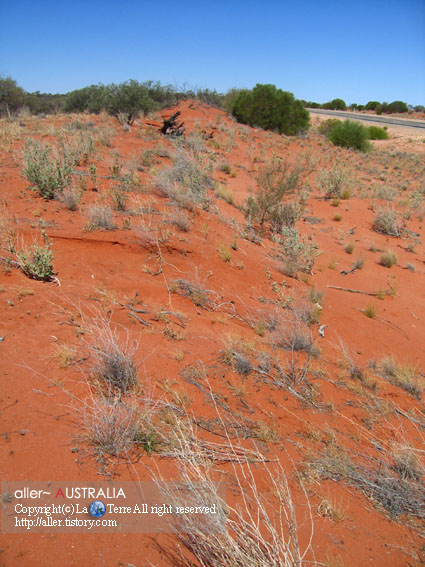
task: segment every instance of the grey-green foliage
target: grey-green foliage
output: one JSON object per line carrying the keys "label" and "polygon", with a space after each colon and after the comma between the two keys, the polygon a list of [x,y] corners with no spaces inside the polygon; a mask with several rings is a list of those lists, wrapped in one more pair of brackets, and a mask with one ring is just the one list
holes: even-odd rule
{"label": "grey-green foliage", "polygon": [[280,249],[283,255],[284,267],[284,272],[289,276],[293,276],[300,272],[311,273],[313,267],[316,259],[321,253],[316,243],[308,240],[299,234],[298,230],[290,227],[283,227],[281,231]]}
{"label": "grey-green foliage", "polygon": [[212,181],[206,168],[198,161],[193,153],[180,148],[177,148],[172,165],[161,170],[157,178],[157,182],[163,193],[174,201],[180,206],[184,208],[191,209],[205,201],[206,189],[213,187]]}
{"label": "grey-green foliage", "polygon": [[23,174],[34,187],[34,189],[39,195],[45,199],[53,199],[62,192],[64,188],[70,185],[75,162],[73,156],[63,147],[60,152],[53,152],[51,148],[42,144],[35,140],[28,140],[25,146],[24,153],[24,165]]}
{"label": "grey-green foliage", "polygon": [[54,277],[53,260],[53,254],[51,248],[51,243],[48,238],[46,233],[43,230],[42,234],[44,242],[44,246],[40,246],[37,242],[33,243],[27,250],[21,250],[16,253],[22,271],[30,278],[42,281],[50,281]]}
{"label": "grey-green foliage", "polygon": [[281,202],[285,198],[292,194],[300,192],[302,175],[307,176],[310,165],[300,161],[292,165],[275,157],[261,169],[257,176],[258,190],[256,194],[249,196],[245,204],[245,216],[250,222],[258,224],[262,230],[265,224],[269,224],[272,231],[279,232],[282,226],[293,226],[300,217],[303,211],[305,203],[304,196],[297,195],[297,199],[293,202]]}
{"label": "grey-green foliage", "polygon": [[325,198],[329,199],[332,198],[342,198],[345,192],[350,192],[353,184],[350,173],[345,169],[337,164],[333,166],[328,170],[322,170],[319,174],[317,182],[320,189],[324,194]]}

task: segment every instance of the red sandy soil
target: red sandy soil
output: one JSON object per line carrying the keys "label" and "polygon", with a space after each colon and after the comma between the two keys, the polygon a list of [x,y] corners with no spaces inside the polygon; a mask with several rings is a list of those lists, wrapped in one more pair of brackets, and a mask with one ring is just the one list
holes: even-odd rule
{"label": "red sandy soil", "polygon": [[[135,354],[141,383],[160,397],[185,400],[184,405],[199,418],[214,416],[210,397],[182,377],[182,369],[200,362],[205,366],[213,390],[240,419],[266,424],[276,432],[272,440],[257,440],[268,456],[279,460],[287,472],[297,509],[302,546],[309,538],[308,514],[293,467],[302,472],[310,455],[318,456],[332,443],[355,453],[378,455],[377,444],[389,450],[398,443],[412,447],[424,456],[424,435],[417,422],[425,423],[424,403],[371,370],[367,370],[377,389],[368,389],[349,377],[339,345],[342,340],[359,368],[388,356],[422,370],[425,366],[425,253],[424,208],[412,210],[406,228],[419,236],[413,252],[407,250],[409,239],[389,237],[372,231],[374,209],[388,203],[373,196],[373,187],[393,187],[398,193],[392,205],[406,210],[399,201],[424,188],[424,144],[419,138],[399,148],[400,138],[374,143],[374,152],[364,155],[332,147],[313,130],[306,139],[287,138],[235,124],[224,112],[191,101],[180,105],[187,132],[214,132],[214,138],[205,142],[206,150],[230,165],[231,175],[215,170],[213,177],[233,193],[235,204],[240,206],[256,187],[255,173],[273,153],[294,161],[300,153],[311,152],[317,168],[306,182],[312,187],[304,214],[297,226],[302,234],[312,238],[322,251],[311,274],[297,279],[285,276],[272,256],[275,245],[266,235],[258,245],[240,236],[245,223],[243,212],[210,192],[210,211],[199,208],[190,213],[191,228],[187,233],[164,221],[171,211],[170,202],[156,191],[155,173],[170,165],[173,143],[156,132],[161,120],[138,120],[128,133],[113,118],[102,116],[28,118],[18,138],[0,152],[0,194],[9,218],[16,219],[19,238],[29,243],[40,236],[40,219],[53,243],[54,265],[60,285],[30,280],[20,270],[4,265],[0,273],[0,356],[1,480],[102,480],[113,474],[121,480],[149,480],[149,468],[159,467],[165,477],[175,474],[173,462],[141,451],[133,465],[109,455],[100,463],[85,439],[84,421],[78,411],[78,400],[86,397],[90,361],[84,360],[84,325],[93,316],[111,317],[138,346]],[[314,520],[313,555],[321,565],[351,567],[420,565],[424,540],[406,518],[393,518],[359,490],[340,482],[309,478],[306,485]],[[222,362],[220,354],[231,340],[242,342],[249,358],[269,349],[267,333],[260,337],[246,321],[251,317],[280,307],[275,303],[289,296],[308,302],[312,288],[324,292],[320,324],[327,325],[324,338],[318,337],[318,325],[312,326],[321,353],[313,362],[313,380],[320,409],[307,405],[288,392],[266,383],[255,373],[243,377]],[[95,156],[88,161],[96,164],[99,179],[96,192],[88,175],[87,188],[76,212],[69,211],[59,201],[45,201],[32,192],[22,174],[22,147],[28,137],[54,142],[54,130],[76,121],[113,126],[116,132],[110,149],[97,142]],[[169,565],[156,548],[154,535],[115,534],[100,535],[2,534],[0,566],[78,566]],[[145,149],[168,149],[155,156],[156,163],[134,173],[140,185],[131,189],[127,212],[115,213],[116,231],[87,231],[87,208],[103,195],[108,202],[112,179],[105,179],[114,163],[121,163],[124,174]],[[352,196],[335,207],[318,192],[317,174],[337,160],[351,169],[355,185]],[[224,306],[206,311],[175,292],[172,282],[178,278],[190,280],[197,274],[206,289],[215,290]],[[56,348],[65,344],[76,350],[76,357],[66,369],[59,364]],[[324,498],[343,510],[338,521],[322,516],[318,510]],[[142,326],[125,307],[136,295],[149,326]],[[397,253],[398,264],[389,269],[379,265],[380,251],[389,249]],[[393,296],[377,297],[335,289],[328,285],[364,291],[394,290]],[[185,315],[184,330],[173,315],[166,321],[152,314],[162,309]],[[149,225],[161,238],[160,257],[155,243],[144,237],[143,226]],[[224,244],[231,252],[230,262],[223,261],[216,249]],[[377,317],[368,319],[362,311],[372,303],[377,309]],[[363,268],[344,276],[358,257],[364,260]],[[352,256],[346,253],[343,245],[350,241],[356,243]],[[137,208],[144,207],[144,214],[128,214]],[[237,235],[237,250],[231,248]],[[88,172],[87,164],[77,168]]]}

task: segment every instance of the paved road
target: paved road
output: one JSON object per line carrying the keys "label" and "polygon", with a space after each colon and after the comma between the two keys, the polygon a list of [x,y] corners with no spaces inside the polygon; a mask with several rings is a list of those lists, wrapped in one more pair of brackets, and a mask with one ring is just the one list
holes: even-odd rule
{"label": "paved road", "polygon": [[416,129],[425,129],[425,121],[417,120],[405,119],[374,115],[368,115],[355,112],[336,111],[317,109],[308,109],[309,112],[313,114],[321,114],[338,117],[350,118],[354,120],[375,122],[390,125],[395,125],[413,128]]}

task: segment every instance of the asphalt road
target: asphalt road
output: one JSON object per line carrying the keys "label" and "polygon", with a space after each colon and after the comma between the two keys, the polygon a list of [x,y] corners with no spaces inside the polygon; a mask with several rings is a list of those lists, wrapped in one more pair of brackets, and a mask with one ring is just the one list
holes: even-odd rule
{"label": "asphalt road", "polygon": [[348,118],[353,120],[366,121],[391,125],[395,125],[417,129],[425,129],[425,121],[389,117],[385,116],[371,115],[367,115],[356,112],[337,111],[317,109],[308,109],[308,111],[313,114],[321,114],[338,117]]}

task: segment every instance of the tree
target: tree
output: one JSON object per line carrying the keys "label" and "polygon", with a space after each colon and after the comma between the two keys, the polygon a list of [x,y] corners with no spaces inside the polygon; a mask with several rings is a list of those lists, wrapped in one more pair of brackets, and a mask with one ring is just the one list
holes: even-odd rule
{"label": "tree", "polygon": [[378,101],[370,101],[366,104],[365,109],[368,110],[375,111],[376,109],[380,104]]}
{"label": "tree", "polygon": [[267,84],[258,84],[251,90],[244,90],[239,93],[234,102],[232,113],[238,121],[253,126],[257,126],[271,130],[275,130],[282,134],[294,135],[306,130],[309,126],[309,113],[304,107],[301,101],[295,99],[292,93],[278,89],[275,85]]}
{"label": "tree", "polygon": [[17,85],[16,81],[9,77],[0,77],[0,113],[4,112],[9,115],[17,110],[24,105],[25,99],[25,91]]}
{"label": "tree", "polygon": [[390,113],[401,113],[408,112],[408,108],[406,103],[401,101],[394,101],[388,105],[388,109],[387,112]]}
{"label": "tree", "polygon": [[343,99],[337,98],[329,102],[323,104],[322,106],[324,109],[337,110],[341,110],[345,111],[347,107],[345,102]]}

